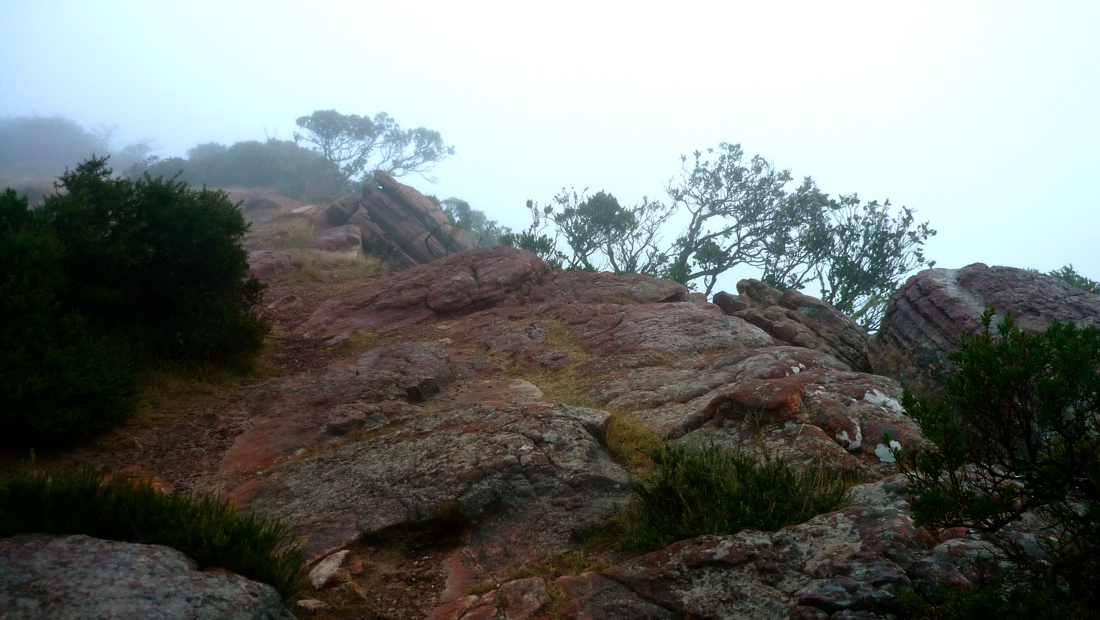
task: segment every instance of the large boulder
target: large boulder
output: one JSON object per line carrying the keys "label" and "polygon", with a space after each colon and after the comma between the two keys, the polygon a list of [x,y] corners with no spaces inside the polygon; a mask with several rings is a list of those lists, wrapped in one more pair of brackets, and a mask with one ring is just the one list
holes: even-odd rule
{"label": "large boulder", "polygon": [[330,226],[354,225],[360,229],[364,247],[381,256],[400,269],[411,268],[473,247],[465,232],[453,227],[448,217],[439,208],[413,187],[399,183],[389,174],[380,170],[373,174],[378,187],[368,183],[364,184],[361,196],[349,196],[332,203],[325,212]]}
{"label": "large boulder", "polygon": [[904,387],[921,397],[935,397],[941,393],[945,381],[956,369],[947,357],[958,348],[960,333],[975,333],[981,330],[980,316],[989,307],[995,308],[994,326],[1008,312],[1021,330],[1028,332],[1044,331],[1055,319],[1065,322],[1071,321],[1080,326],[1100,326],[1100,296],[1074,287],[1062,280],[1033,271],[975,263],[959,269],[929,269],[914,275],[895,293],[888,306],[881,328],[869,341],[868,354],[875,373],[898,379]]}
{"label": "large boulder", "polygon": [[102,540],[85,536],[21,535],[0,539],[0,613],[0,617],[12,620],[35,620],[47,618],[59,620],[89,620],[105,618],[140,618],[148,620],[205,619],[274,620],[295,618],[284,607],[281,597],[273,587],[222,571],[199,572],[194,561],[170,547]]}
{"label": "large boulder", "polygon": [[860,325],[825,302],[792,289],[781,291],[759,280],[745,279],[737,283],[738,296],[723,292],[716,293],[713,300],[726,314],[739,317],[762,329],[776,339],[790,345],[805,347],[823,352],[843,361],[854,371],[871,372],[871,367],[865,352],[868,334]]}

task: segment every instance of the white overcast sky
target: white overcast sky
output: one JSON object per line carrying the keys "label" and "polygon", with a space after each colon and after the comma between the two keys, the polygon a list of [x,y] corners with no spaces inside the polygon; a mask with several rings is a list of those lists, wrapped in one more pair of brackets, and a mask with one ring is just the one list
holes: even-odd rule
{"label": "white overcast sky", "polygon": [[759,153],[799,178],[810,174],[828,194],[853,193],[910,207],[939,231],[926,250],[944,268],[977,262],[1052,270],[1068,263],[1095,280],[1100,274],[1100,1],[892,2],[454,2],[143,2],[7,0],[0,2],[0,116],[65,114],[87,127],[117,125],[116,143],[155,137],[162,156],[179,155],[199,142],[292,137],[295,118],[323,108],[368,115],[384,110],[403,125],[437,129],[458,153],[436,168],[437,185],[405,177],[425,193],[459,197],[514,228],[527,225],[526,198],[546,203],[562,186],[609,191],[626,204],[664,195],[664,186],[679,170],[679,156],[723,142],[740,142],[748,155]]}

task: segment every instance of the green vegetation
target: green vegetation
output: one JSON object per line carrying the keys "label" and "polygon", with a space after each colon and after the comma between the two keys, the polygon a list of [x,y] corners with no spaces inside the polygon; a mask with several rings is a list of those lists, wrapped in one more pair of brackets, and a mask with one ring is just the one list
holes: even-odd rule
{"label": "green vegetation", "polygon": [[934,596],[936,602],[932,603],[910,590],[902,589],[898,595],[901,618],[916,620],[1033,620],[1040,617],[1049,620],[1071,620],[1075,618],[1085,618],[1078,604],[1065,598],[1065,593],[1055,588],[1046,586],[1034,587],[1006,587],[1002,578],[996,578],[965,591],[958,591],[944,588]]}
{"label": "green vegetation", "polygon": [[1080,274],[1073,268],[1072,263],[1058,270],[1053,271],[1048,274],[1067,282],[1077,288],[1093,293],[1100,294],[1100,282],[1092,280]]}
{"label": "green vegetation", "polygon": [[11,189],[0,195],[0,346],[0,420],[5,426],[4,443],[25,447],[73,440],[120,424],[134,409],[140,378],[138,366],[154,360],[190,366],[247,369],[260,351],[269,327],[250,312],[262,296],[260,283],[247,277],[246,254],[239,244],[247,228],[238,210],[223,192],[193,191],[183,182],[147,178],[135,181],[112,177],[104,159],[91,158],[60,178],[62,192],[48,197],[42,207],[34,210]]}
{"label": "green vegetation", "polygon": [[323,158],[338,169],[346,179],[360,179],[377,169],[398,177],[415,172],[425,178],[435,165],[454,153],[454,147],[445,145],[439,132],[420,127],[406,130],[384,112],[377,113],[374,117],[342,114],[334,110],[318,110],[307,116],[300,117],[295,121],[304,133],[294,133],[294,142],[305,142],[316,147]]}
{"label": "green vegetation", "polygon": [[[534,223],[519,234],[506,229],[500,237],[502,243],[536,252],[551,265],[577,269],[643,273],[675,280],[693,287],[700,283],[709,295],[719,276],[737,265],[747,265],[762,270],[761,279],[779,289],[801,289],[816,281],[823,299],[869,328],[877,328],[888,299],[906,273],[934,262],[926,261],[921,246],[937,232],[924,223],[916,225],[912,209],[902,208],[900,214],[892,215],[890,201],[863,203],[856,194],[832,198],[820,191],[808,176],[795,190],[787,189],[793,177],[758,155],[746,163],[740,145],[724,143],[717,148],[695,153],[691,167],[684,156],[681,177],[667,187],[669,205],[643,198],[642,203],[628,208],[603,191],[592,196],[564,190],[546,207],[527,201]],[[661,227],[682,208],[691,218],[679,236],[667,244],[660,238]]]}
{"label": "green vegetation", "polygon": [[304,583],[305,571],[302,559],[286,528],[280,523],[237,514],[230,503],[208,496],[167,496],[146,483],[136,485],[123,481],[104,482],[102,476],[89,467],[53,474],[33,470],[33,463],[0,483],[0,538],[20,533],[81,534],[103,539],[170,546],[193,558],[200,567],[222,567],[251,579],[273,585],[286,600],[294,596]]}
{"label": "green vegetation", "polygon": [[63,116],[43,117],[42,116],[0,118],[0,187],[13,187],[21,195],[26,195],[36,204],[53,192],[52,181],[67,169],[94,155],[104,156],[111,155],[117,164],[127,167],[137,162],[153,149],[153,141],[148,138],[118,149],[112,148],[112,128],[102,128],[95,132],[86,130],[74,121]]}
{"label": "green vegetation", "polygon": [[145,173],[153,177],[163,177],[197,186],[224,187],[244,187],[277,186],[281,194],[294,198],[302,197],[308,179],[316,174],[326,172],[333,174],[339,192],[351,192],[352,188],[336,167],[315,151],[301,147],[294,142],[271,139],[264,142],[254,141],[239,142],[229,147],[215,143],[205,143],[188,150],[189,158],[149,159],[128,169],[125,176],[139,181]]}
{"label": "green vegetation", "polygon": [[[1093,614],[1100,612],[1100,592],[1094,588],[1100,581],[1100,330],[1055,322],[1042,334],[1021,333],[1007,314],[993,335],[990,330],[992,308],[981,317],[985,330],[975,336],[962,335],[959,350],[951,356],[959,372],[948,381],[943,401],[933,406],[906,393],[903,406],[937,449],[904,451],[898,462],[912,483],[912,506],[916,524],[933,528],[964,527],[978,532],[1004,552],[1017,567],[993,597],[1008,597],[1008,592],[1055,592]],[[1030,511],[1053,526],[1043,540],[1050,558],[1041,559],[1023,552],[1002,529]]]}
{"label": "green vegetation", "polygon": [[792,470],[780,459],[765,457],[761,460],[751,455],[712,448],[699,449],[677,446],[658,450],[650,455],[655,465],[654,472],[632,483],[633,496],[625,512],[615,518],[608,528],[614,535],[619,546],[627,550],[648,551],[663,547],[675,541],[705,534],[731,534],[746,529],[773,531],[789,525],[801,523],[819,514],[839,509],[844,505],[847,489],[843,482],[818,468],[799,473]]}

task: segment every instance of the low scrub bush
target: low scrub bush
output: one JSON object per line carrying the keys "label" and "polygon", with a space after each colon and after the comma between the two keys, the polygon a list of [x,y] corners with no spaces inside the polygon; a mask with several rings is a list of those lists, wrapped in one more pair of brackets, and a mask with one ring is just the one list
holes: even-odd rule
{"label": "low scrub bush", "polygon": [[[959,370],[947,383],[943,400],[934,406],[907,393],[903,403],[907,414],[914,418],[936,449],[903,451],[898,463],[912,483],[912,507],[916,524],[933,528],[967,527],[1000,548],[1016,567],[1001,589],[982,595],[1003,602],[1030,592],[1060,592],[1063,598],[1081,604],[1082,613],[1100,614],[1100,488],[1100,330],[1055,322],[1043,333],[1021,333],[1007,313],[993,334],[990,328],[993,309],[982,315],[983,332],[961,336],[959,350],[950,357]],[[1001,530],[1027,513],[1036,514],[1052,527],[1038,539],[1046,546],[1046,559],[1026,552]]]}
{"label": "low scrub bush", "polygon": [[614,520],[610,529],[615,531],[619,546],[629,550],[646,551],[661,548],[675,541],[705,534],[732,534],[745,529],[773,531],[789,525],[801,523],[817,515],[839,509],[845,502],[847,488],[844,482],[820,469],[811,469],[801,473],[792,470],[783,460],[766,456],[758,458],[750,454],[717,449],[676,446],[660,449],[650,455],[655,467],[652,473],[631,484],[633,496],[626,510]]}
{"label": "low scrub bush", "polygon": [[140,377],[138,369],[156,360],[185,366],[245,370],[253,366],[269,328],[250,311],[261,300],[261,283],[248,277],[247,255],[240,244],[248,226],[225,193],[193,190],[185,183],[148,177],[138,181],[114,178],[104,159],[91,158],[59,179],[64,192],[50,195],[40,208],[33,209],[11,189],[0,194],[0,367],[0,423],[6,428],[0,442],[23,448],[70,441],[118,425],[134,410]]}
{"label": "low scrub bush", "polygon": [[1003,578],[996,578],[966,590],[960,591],[943,588],[935,597],[935,604],[909,590],[902,590],[898,596],[901,618],[908,620],[1032,620],[1039,618],[1046,620],[1072,620],[1076,618],[1085,618],[1079,604],[1067,599],[1064,592],[1056,588],[1045,586],[1035,588],[1018,586],[1006,587]]}
{"label": "low scrub bush", "polygon": [[124,481],[104,481],[101,475],[89,467],[52,474],[34,470],[32,463],[0,483],[0,538],[22,533],[42,533],[60,535],[81,534],[103,539],[170,546],[193,558],[200,567],[221,567],[275,587],[285,599],[293,597],[303,585],[305,573],[303,561],[287,530],[281,523],[238,514],[229,502],[209,496],[167,496],[146,483],[134,484]]}

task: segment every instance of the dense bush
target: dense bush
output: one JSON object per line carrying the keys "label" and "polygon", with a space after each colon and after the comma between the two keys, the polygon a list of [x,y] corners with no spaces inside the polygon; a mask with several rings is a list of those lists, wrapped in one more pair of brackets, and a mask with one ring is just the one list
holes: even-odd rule
{"label": "dense bush", "polygon": [[292,142],[271,139],[265,142],[253,141],[239,142],[227,148],[211,143],[198,145],[189,151],[190,159],[174,158],[158,160],[126,170],[131,179],[140,179],[145,172],[154,177],[162,176],[198,186],[223,187],[245,187],[278,186],[280,193],[295,198],[302,197],[307,179],[319,172],[330,172],[336,178],[339,192],[350,191],[351,186],[337,168],[318,153]]}
{"label": "dense bush", "polygon": [[192,191],[186,184],[162,179],[126,180],[112,177],[104,159],[90,159],[60,178],[64,192],[50,196],[41,208],[32,210],[11,189],[0,195],[0,350],[0,420],[6,429],[0,442],[21,446],[37,446],[74,439],[118,425],[134,410],[140,363],[154,359],[186,364],[241,369],[248,366],[259,351],[268,328],[250,312],[260,299],[261,284],[247,277],[247,260],[239,242],[247,228],[239,211],[222,192]]}
{"label": "dense bush", "polygon": [[697,449],[679,446],[670,448],[662,448],[650,455],[655,465],[655,471],[630,485],[634,494],[625,512],[615,519],[612,528],[621,548],[644,551],[661,548],[675,541],[705,534],[731,534],[746,529],[773,531],[789,525],[801,523],[819,514],[839,509],[844,504],[847,488],[843,481],[820,470],[809,470],[803,473],[792,471],[783,460],[765,457],[761,460],[751,455],[712,448]]}
{"label": "dense bush", "polygon": [[[960,370],[947,383],[944,399],[934,407],[906,393],[904,407],[937,449],[905,452],[899,462],[912,483],[914,517],[918,524],[935,528],[965,527],[979,532],[1004,551],[1017,567],[1001,591],[1060,588],[1094,615],[1100,612],[1100,529],[1100,330],[1092,327],[1082,329],[1055,321],[1043,334],[1022,333],[1007,314],[994,335],[990,330],[993,309],[983,314],[984,331],[974,336],[962,335],[959,350],[950,357]],[[1053,526],[1042,538],[1048,557],[1044,559],[1023,552],[1002,529],[1030,511]]]}
{"label": "dense bush", "polygon": [[261,299],[261,284],[247,277],[247,255],[240,244],[247,227],[239,211],[222,191],[193,190],[184,182],[148,177],[135,181],[112,177],[105,160],[92,158],[60,178],[65,193],[49,197],[38,213],[65,247],[63,266],[73,284],[61,299],[63,307],[76,309],[105,332],[134,334],[151,353],[177,362],[236,366],[247,363],[259,350],[268,327],[249,312]]}
{"label": "dense bush", "polygon": [[36,222],[25,198],[19,198],[12,189],[0,194],[0,352],[0,421],[5,429],[3,442],[36,442],[46,438],[63,439],[108,428],[124,420],[134,406],[138,378],[133,366],[133,356],[127,339],[110,338],[91,329],[87,319],[74,310],[63,309],[58,301],[73,285],[63,266],[64,250],[58,238]]}
{"label": "dense bush", "polygon": [[202,568],[210,566],[221,567],[275,587],[285,599],[293,596],[303,584],[305,574],[302,559],[286,528],[280,523],[237,514],[230,502],[207,496],[167,496],[146,483],[136,484],[125,481],[103,482],[101,476],[89,467],[53,475],[27,467],[0,483],[0,538],[20,533],[81,534],[103,539],[170,546],[188,555]]}

